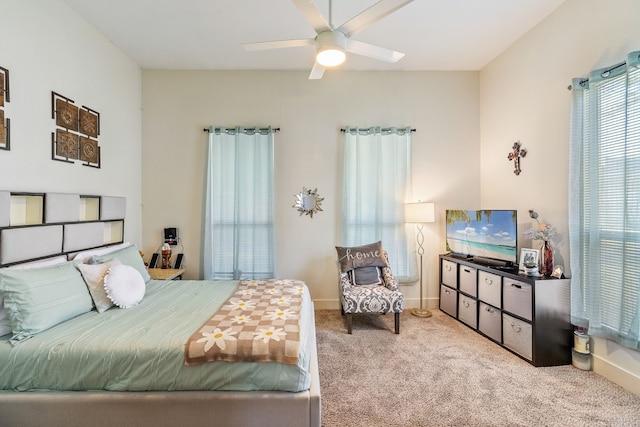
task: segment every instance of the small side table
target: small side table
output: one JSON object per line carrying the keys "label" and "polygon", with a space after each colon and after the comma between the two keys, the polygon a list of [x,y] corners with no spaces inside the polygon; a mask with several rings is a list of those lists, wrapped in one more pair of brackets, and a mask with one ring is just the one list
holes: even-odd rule
{"label": "small side table", "polygon": [[185,268],[175,269],[169,269],[153,268],[148,269],[149,274],[153,280],[166,280],[181,279],[182,274],[185,272]]}

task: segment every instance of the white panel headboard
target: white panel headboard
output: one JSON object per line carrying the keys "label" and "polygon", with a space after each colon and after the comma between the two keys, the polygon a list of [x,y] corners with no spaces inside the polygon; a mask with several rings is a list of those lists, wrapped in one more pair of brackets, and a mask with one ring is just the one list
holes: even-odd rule
{"label": "white panel headboard", "polygon": [[122,197],[100,196],[100,220],[111,220],[123,218],[125,217],[126,209],[126,199]]}
{"label": "white panel headboard", "polygon": [[[79,251],[124,242],[124,223],[126,208],[126,201],[125,197],[103,196],[86,196],[77,194],[57,193],[29,193],[0,190],[0,267],[57,255],[66,255]],[[99,203],[98,209],[87,208],[87,199],[92,207]],[[93,211],[100,212],[99,216]]]}
{"label": "white panel headboard", "polygon": [[76,222],[80,220],[79,213],[80,196],[77,194],[49,193],[45,193],[45,223]]}
{"label": "white panel headboard", "polygon": [[0,264],[9,264],[31,259],[35,259],[60,254],[62,250],[63,225],[54,225],[52,226],[41,226],[12,228],[8,228],[0,230]]}

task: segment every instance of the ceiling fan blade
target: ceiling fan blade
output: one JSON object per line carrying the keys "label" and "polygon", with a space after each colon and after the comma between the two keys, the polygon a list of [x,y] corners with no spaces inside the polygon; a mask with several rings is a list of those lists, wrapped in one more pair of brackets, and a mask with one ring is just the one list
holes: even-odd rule
{"label": "ceiling fan blade", "polygon": [[394,63],[400,60],[406,54],[356,40],[349,40],[346,49],[349,52],[360,55],[370,57],[384,61]]}
{"label": "ceiling fan blade", "polygon": [[407,4],[412,2],[414,0],[381,0],[362,12],[345,23],[338,28],[341,31],[348,37],[365,29],[376,22],[399,9]]}
{"label": "ceiling fan blade", "polygon": [[318,33],[325,31],[329,31],[333,29],[331,26],[323,16],[313,1],[314,0],[292,0],[295,5],[301,12],[309,23],[314,29]]}
{"label": "ceiling fan blade", "polygon": [[242,44],[243,48],[247,51],[253,51],[274,49],[295,47],[308,46],[315,46],[315,39],[294,39],[290,40],[270,41],[264,42],[246,43]]}
{"label": "ceiling fan blade", "polygon": [[325,70],[325,67],[316,62],[315,62],[313,67],[309,76],[309,80],[316,79],[321,79]]}

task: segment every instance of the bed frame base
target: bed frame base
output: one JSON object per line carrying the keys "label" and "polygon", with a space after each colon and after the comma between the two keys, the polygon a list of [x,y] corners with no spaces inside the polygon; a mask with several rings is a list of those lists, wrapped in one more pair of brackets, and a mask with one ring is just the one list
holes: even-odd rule
{"label": "bed frame base", "polygon": [[320,398],[307,391],[297,393],[273,392],[110,392],[68,392],[0,393],[0,417],[4,426],[48,426],[83,427],[89,425],[97,427],[146,426],[218,426],[223,427],[306,426],[320,427]]}

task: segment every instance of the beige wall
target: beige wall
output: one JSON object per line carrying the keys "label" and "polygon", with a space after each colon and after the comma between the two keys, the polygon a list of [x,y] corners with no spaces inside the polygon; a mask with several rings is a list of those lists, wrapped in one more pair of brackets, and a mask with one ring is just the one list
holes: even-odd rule
{"label": "beige wall", "polygon": [[[5,190],[40,192],[44,191],[121,196],[127,197],[127,219],[125,225],[125,239],[140,244],[141,130],[141,73],[139,67],[91,27],[63,2],[44,0],[17,1],[0,0],[1,21],[0,28],[0,65],[10,71],[11,102],[6,104],[5,113],[11,120],[11,151],[0,151],[0,188]],[[102,167],[98,169],[84,166],[79,162],[69,164],[51,160],[51,133],[55,131],[55,123],[51,116],[51,94],[52,90],[74,100],[77,106],[85,105],[99,112],[101,119],[101,133],[98,140],[102,150]]]}
{"label": "beige wall", "polygon": [[[573,77],[586,77],[590,70],[624,61],[628,52],[640,49],[640,32],[638,26],[640,3],[636,0],[568,0],[561,7],[483,69],[480,74],[481,102],[481,200],[484,207],[505,206],[519,209],[520,230],[530,225],[527,210],[532,208],[539,212],[541,219],[558,226],[560,234],[554,241],[557,263],[564,266],[570,276],[568,237],[568,208],[567,204],[569,121],[571,93],[567,89]],[[640,354],[604,340],[597,340],[594,352],[595,370],[640,395]],[[517,139],[529,152],[521,162],[522,172],[518,177],[513,174],[513,163],[509,163],[506,156]],[[523,247],[532,247],[532,242],[521,241]]]}
{"label": "beige wall", "polygon": [[[478,72],[327,72],[323,80],[309,81],[307,72],[165,71],[143,70],[143,241],[145,253],[154,251],[161,242],[163,227],[177,226],[186,252],[187,278],[201,278],[202,226],[202,206],[207,134],[202,130],[211,125],[273,126],[282,128],[276,135],[275,162],[276,166],[275,187],[277,277],[301,278],[307,282],[317,307],[337,308],[337,277],[334,246],[340,244],[341,210],[341,126],[412,126],[418,130],[413,135],[413,177],[414,199],[436,201],[439,222],[425,227],[426,237],[425,269],[431,305],[437,305],[438,291],[437,254],[443,252],[443,212],[447,207],[479,206],[479,151]],[[295,196],[303,187],[316,188],[324,199],[321,211],[312,218],[300,215],[293,207]],[[419,288],[413,284],[403,287],[408,307],[419,305]]]}
{"label": "beige wall", "polygon": [[[101,193],[128,197],[125,236],[149,253],[157,249],[163,227],[178,226],[184,241],[189,279],[200,277],[202,206],[206,137],[202,129],[211,125],[271,125],[283,128],[276,138],[277,275],[307,280],[318,307],[337,307],[336,278],[333,247],[340,239],[340,127],[347,125],[411,125],[419,130],[414,135],[413,198],[437,202],[438,222],[425,228],[428,244],[425,259],[429,303],[437,305],[437,254],[444,251],[444,210],[448,208],[517,208],[524,228],[529,207],[539,211],[543,219],[558,225],[561,234],[556,244],[559,262],[569,268],[567,237],[567,160],[570,93],[566,89],[572,77],[583,76],[593,68],[621,61],[628,51],[640,49],[640,34],[637,30],[640,3],[636,0],[571,0],[480,72],[327,73],[322,81],[307,81],[307,72],[197,72],[143,71],[131,61],[59,0],[1,1],[0,66],[10,69],[12,97],[5,111],[12,121],[12,151],[0,151],[0,188],[8,190]],[[101,112],[102,169],[94,169],[50,160],[50,133],[55,129],[50,112],[50,92],[54,90]],[[605,340],[594,341],[595,370],[640,395],[640,354]],[[322,211],[312,219],[299,216],[293,208],[294,196],[304,186],[316,188],[325,199]],[[515,139],[530,151],[522,163],[523,173],[517,178],[506,156]],[[417,305],[418,287],[403,287],[409,306]]]}

